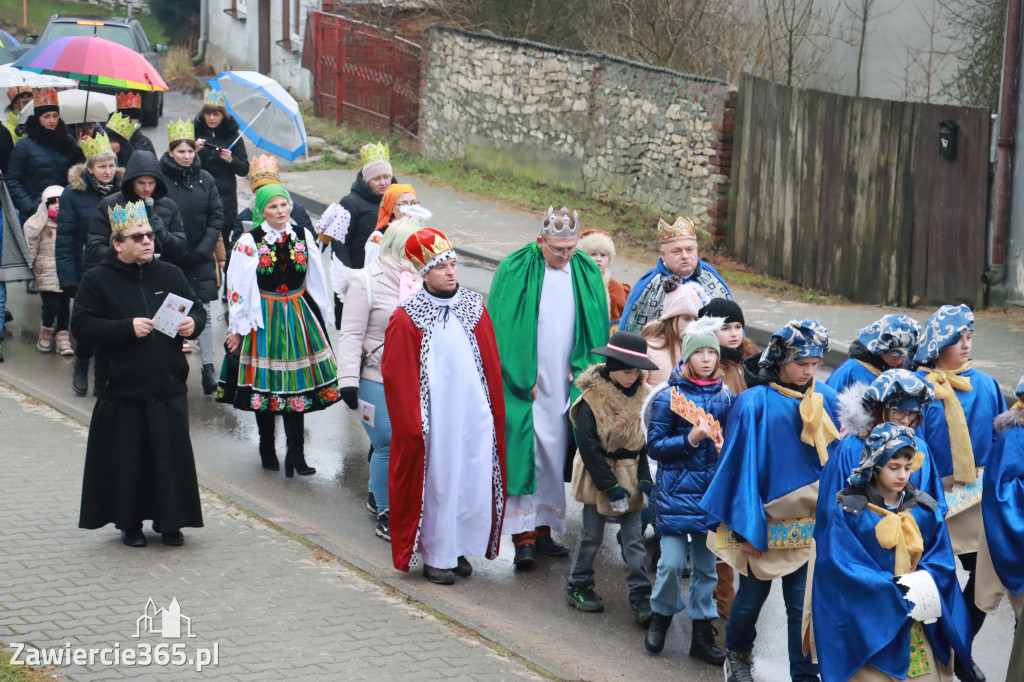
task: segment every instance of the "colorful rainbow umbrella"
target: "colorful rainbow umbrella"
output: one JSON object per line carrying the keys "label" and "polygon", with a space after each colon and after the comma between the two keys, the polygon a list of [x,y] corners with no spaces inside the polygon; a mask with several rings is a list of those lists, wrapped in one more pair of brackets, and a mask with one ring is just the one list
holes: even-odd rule
{"label": "colorful rainbow umbrella", "polygon": [[141,55],[130,48],[94,35],[65,37],[35,46],[14,62],[13,67],[38,73],[69,78],[89,83],[134,90],[155,91],[166,91],[168,87],[155,68]]}

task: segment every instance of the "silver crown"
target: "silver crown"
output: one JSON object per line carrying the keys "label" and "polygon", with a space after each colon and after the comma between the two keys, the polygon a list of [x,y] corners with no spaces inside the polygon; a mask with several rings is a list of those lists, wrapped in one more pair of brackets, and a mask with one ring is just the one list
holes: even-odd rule
{"label": "silver crown", "polygon": [[578,218],[578,212],[574,210],[570,216],[567,208],[563,207],[556,212],[550,205],[545,214],[541,229],[541,236],[556,238],[574,238],[579,237],[580,232]]}

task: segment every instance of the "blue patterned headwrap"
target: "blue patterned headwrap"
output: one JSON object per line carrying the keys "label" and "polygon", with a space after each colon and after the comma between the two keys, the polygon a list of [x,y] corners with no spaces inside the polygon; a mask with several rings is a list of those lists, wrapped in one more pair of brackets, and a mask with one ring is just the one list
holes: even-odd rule
{"label": "blue patterned headwrap", "polygon": [[962,335],[965,331],[972,330],[975,317],[970,308],[962,304],[957,306],[945,305],[939,308],[925,323],[923,331],[914,360],[917,364],[926,364],[935,360],[943,349],[959,342]]}
{"label": "blue patterned headwrap", "polygon": [[1024,401],[1024,377],[1022,377],[1020,382],[1015,390],[1015,394],[1019,401]]}
{"label": "blue patterned headwrap", "polygon": [[921,324],[904,314],[891,314],[885,316],[859,331],[857,339],[868,351],[875,355],[888,354],[894,354],[905,358],[915,349],[921,332]]}
{"label": "blue patterned headwrap", "polygon": [[760,367],[768,367],[772,365],[779,365],[805,358],[819,358],[830,349],[830,342],[828,330],[818,322],[814,320],[791,320],[787,325],[772,335],[758,362]]}
{"label": "blue patterned headwrap", "polygon": [[879,407],[921,413],[924,406],[934,402],[934,390],[930,383],[924,380],[918,374],[902,369],[893,369],[881,373],[866,390],[862,398],[862,406],[869,411]]}
{"label": "blue patterned headwrap", "polygon": [[859,465],[851,474],[848,481],[851,486],[860,487],[866,487],[874,475],[881,470],[892,457],[900,450],[906,447],[912,448],[916,455],[917,449],[914,430],[906,426],[886,422],[875,427],[867,439],[863,448]]}

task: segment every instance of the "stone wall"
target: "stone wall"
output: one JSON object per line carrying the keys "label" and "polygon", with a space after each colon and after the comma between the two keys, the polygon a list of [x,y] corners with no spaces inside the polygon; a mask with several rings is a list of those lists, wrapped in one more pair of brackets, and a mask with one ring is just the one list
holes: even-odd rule
{"label": "stone wall", "polygon": [[721,81],[700,78],[598,54],[569,51],[544,45],[435,26],[425,36],[428,46],[421,99],[420,136],[423,153],[430,158],[462,158],[474,164],[521,173],[556,186],[579,187],[598,195],[610,195],[651,205],[671,219],[677,214],[693,216],[700,226],[717,231],[725,227],[717,214],[725,210],[728,193],[728,180],[735,88]]}

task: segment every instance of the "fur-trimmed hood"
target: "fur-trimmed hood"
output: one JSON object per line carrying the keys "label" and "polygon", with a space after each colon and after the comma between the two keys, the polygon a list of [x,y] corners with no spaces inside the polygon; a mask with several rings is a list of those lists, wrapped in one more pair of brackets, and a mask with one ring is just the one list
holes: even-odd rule
{"label": "fur-trimmed hood", "polygon": [[1024,411],[1010,409],[996,416],[993,423],[994,428],[997,433],[1001,434],[1014,427],[1024,427]]}
{"label": "fur-trimmed hood", "polygon": [[847,386],[838,394],[839,414],[839,424],[842,436],[851,434],[865,439],[869,436],[874,425],[874,416],[864,408],[861,402],[868,385],[862,382],[856,382]]}
{"label": "fur-trimmed hood", "polygon": [[[84,163],[80,163],[71,167],[68,172],[68,183],[72,190],[79,192],[84,192],[93,188],[88,185],[84,175],[87,171],[87,165]],[[112,191],[116,191],[120,186],[124,173],[124,168],[117,168],[117,169]]]}

